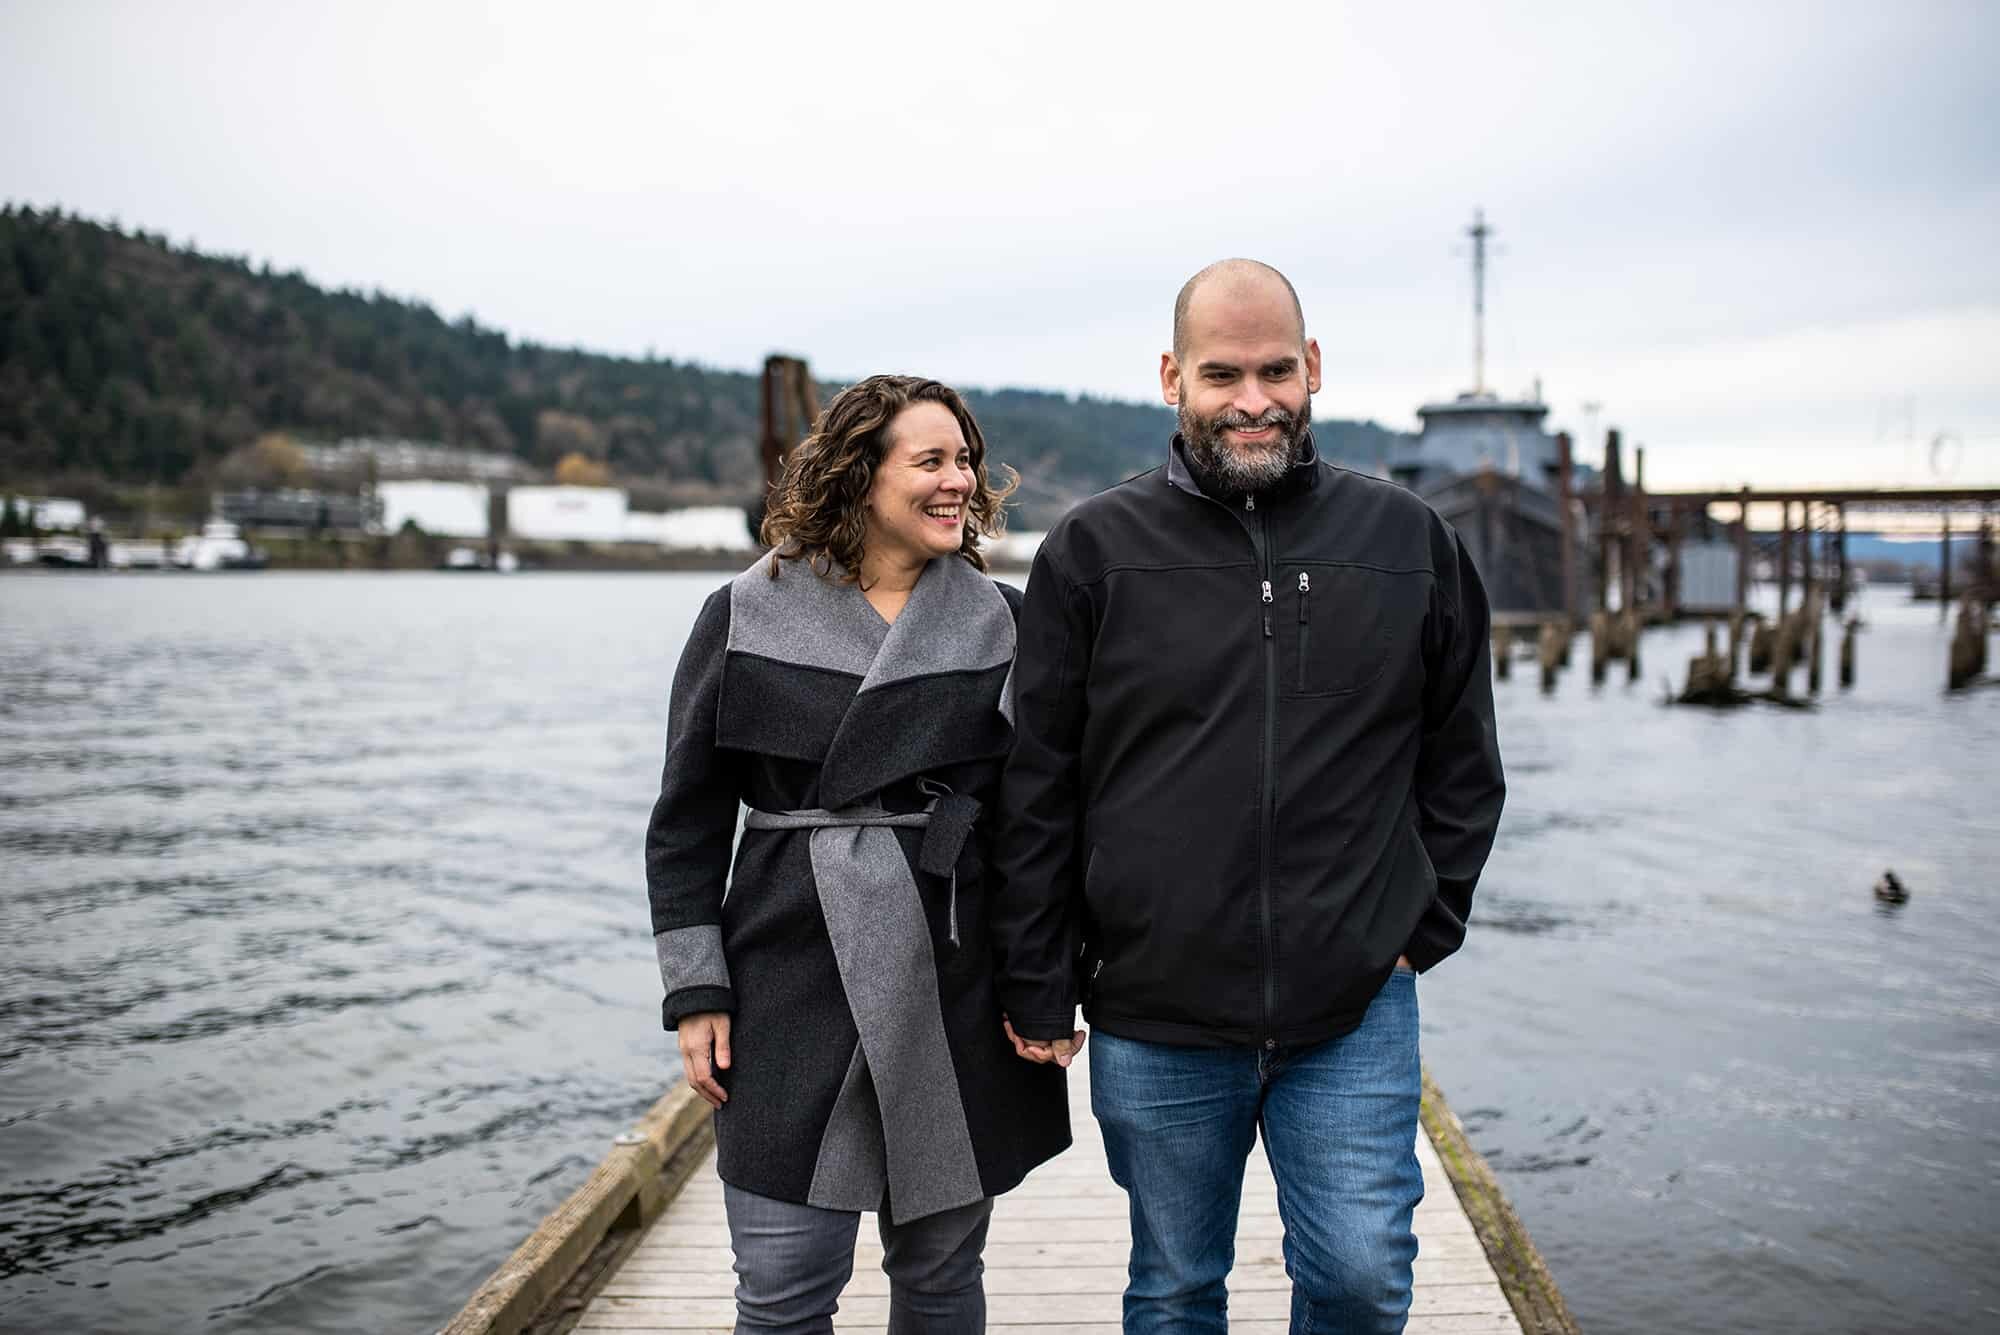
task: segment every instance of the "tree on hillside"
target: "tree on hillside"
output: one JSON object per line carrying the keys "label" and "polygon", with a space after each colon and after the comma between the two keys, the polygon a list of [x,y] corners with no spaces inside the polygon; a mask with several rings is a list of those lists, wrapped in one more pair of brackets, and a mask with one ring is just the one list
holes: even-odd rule
{"label": "tree on hillside", "polygon": [[[206,490],[229,465],[267,485],[287,485],[296,474],[283,452],[255,448],[260,437],[285,430],[320,439],[376,435],[510,453],[545,469],[574,454],[631,484],[647,484],[685,503],[744,503],[761,493],[759,378],[672,360],[630,359],[519,342],[468,317],[448,322],[429,306],[380,293],[318,288],[296,272],[171,246],[160,236],[23,207],[0,207],[0,475],[25,490],[100,483]],[[1049,524],[1069,502],[1159,463],[1175,419],[1164,407],[1005,388],[967,394],[997,463],[1011,463],[1024,474],[1020,524]],[[1315,422],[1315,438],[1327,456],[1368,467],[1397,436],[1373,424]]]}
{"label": "tree on hillside", "polygon": [[224,461],[221,471],[224,480],[235,485],[270,490],[306,486],[312,477],[303,451],[283,433],[267,432],[248,445],[230,454]]}
{"label": "tree on hillside", "polygon": [[563,456],[554,469],[555,482],[562,485],[602,487],[609,484],[611,474],[605,465],[580,453],[573,452]]}
{"label": "tree on hillside", "polygon": [[579,455],[592,459],[601,459],[604,455],[603,434],[590,419],[579,414],[555,409],[546,409],[537,414],[535,428],[536,452],[543,461],[557,460],[566,455]]}

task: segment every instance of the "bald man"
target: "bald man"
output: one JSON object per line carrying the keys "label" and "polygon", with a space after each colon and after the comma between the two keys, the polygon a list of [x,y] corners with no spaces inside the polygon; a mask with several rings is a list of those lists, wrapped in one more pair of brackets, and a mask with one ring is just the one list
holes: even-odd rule
{"label": "bald man", "polygon": [[1278,1184],[1294,1332],[1400,1332],[1408,1314],[1421,1178],[1414,1153],[1420,1095],[1416,977],[1459,947],[1505,794],[1493,720],[1486,595],[1452,528],[1410,491],[1320,460],[1308,425],[1322,361],[1291,283],[1263,263],[1229,259],[1197,273],[1179,293],[1160,385],[1179,422],[1162,466],[1077,505],[1049,534],[1035,560],[1018,627],[1015,746],[1003,781],[994,921],[1001,997],[1017,1052],[1028,1060],[1069,1062],[1078,999],[1092,1028],[1091,1093],[1113,1177],[1128,1193],[1133,1240],[1124,1310],[1127,1333],[1223,1331],[1244,1163],[1259,1132]]}

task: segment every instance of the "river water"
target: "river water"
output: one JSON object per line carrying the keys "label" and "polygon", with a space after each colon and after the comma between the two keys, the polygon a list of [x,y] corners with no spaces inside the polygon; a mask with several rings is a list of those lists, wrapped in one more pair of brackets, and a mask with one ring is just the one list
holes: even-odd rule
{"label": "river water", "polygon": [[[28,1331],[427,1331],[437,1327],[675,1078],[646,923],[639,838],[657,780],[670,666],[712,576],[5,576],[0,594],[0,1329]],[[1724,715],[1659,707],[1662,677],[1683,673],[1694,631],[1650,634],[1645,683],[1592,690],[1580,672],[1544,699],[1526,670],[1498,689],[1511,801],[1465,950],[1422,982],[1426,1057],[1590,1332],[1963,1330],[2000,1325],[2000,935],[1999,690],[1943,697],[1944,640],[1934,613],[1878,591],[1866,608],[1859,687],[1807,715],[1762,708]],[[1892,865],[1913,891],[1901,910],[1877,907],[1869,885]]]}

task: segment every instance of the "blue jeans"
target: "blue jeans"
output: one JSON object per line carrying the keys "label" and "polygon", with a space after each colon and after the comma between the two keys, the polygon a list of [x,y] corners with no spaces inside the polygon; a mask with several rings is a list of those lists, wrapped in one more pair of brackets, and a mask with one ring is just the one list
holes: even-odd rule
{"label": "blue jeans", "polygon": [[1424,1189],[1415,1150],[1421,1092],[1415,974],[1399,967],[1373,1000],[1359,1028],[1339,1038],[1295,1049],[1191,1048],[1132,1041],[1097,1030],[1091,1037],[1089,1065],[1093,1111],[1101,1126],[1112,1176],[1128,1194],[1133,1241],[1123,1308],[1125,1335],[1227,1331],[1225,1278],[1232,1267],[1245,1161],[1259,1130],[1277,1183],[1286,1270],[1293,1283],[1292,1334],[1402,1332],[1408,1317],[1416,1246],[1411,1217]]}

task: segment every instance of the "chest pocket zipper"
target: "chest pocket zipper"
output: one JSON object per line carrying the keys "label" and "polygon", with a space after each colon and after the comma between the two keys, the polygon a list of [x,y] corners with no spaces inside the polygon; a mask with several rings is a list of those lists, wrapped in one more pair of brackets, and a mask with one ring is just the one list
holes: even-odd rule
{"label": "chest pocket zipper", "polygon": [[1300,693],[1306,692],[1308,677],[1310,620],[1308,608],[1308,597],[1310,590],[1309,574],[1303,570],[1299,573],[1297,591],[1298,655],[1297,688]]}

